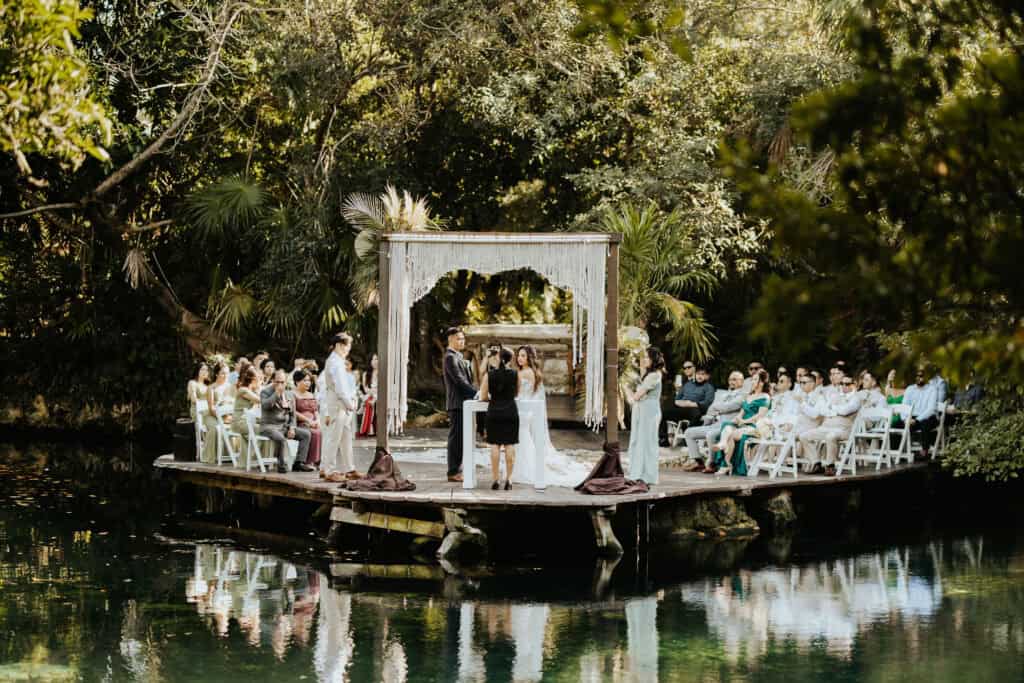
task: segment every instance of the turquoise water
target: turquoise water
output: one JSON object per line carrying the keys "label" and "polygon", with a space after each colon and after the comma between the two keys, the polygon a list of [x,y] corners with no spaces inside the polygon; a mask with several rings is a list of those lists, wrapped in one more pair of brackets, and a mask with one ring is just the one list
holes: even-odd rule
{"label": "turquoise water", "polygon": [[164,485],[130,453],[52,446],[28,449],[0,446],[0,680],[169,681],[656,681],[1024,681],[1024,534],[984,519],[951,531],[897,533],[901,528],[924,525],[913,519],[894,520],[892,537],[880,543],[796,539],[784,553],[768,542],[660,549],[613,564],[482,568],[453,574],[433,565],[374,564],[372,558],[329,555],[313,541],[257,546],[184,529],[172,523]]}

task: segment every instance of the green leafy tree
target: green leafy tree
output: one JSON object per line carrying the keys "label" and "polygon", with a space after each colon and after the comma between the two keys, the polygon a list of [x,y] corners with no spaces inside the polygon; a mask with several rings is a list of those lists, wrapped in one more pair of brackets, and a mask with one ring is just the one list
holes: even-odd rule
{"label": "green leafy tree", "polygon": [[993,378],[1006,378],[1018,385],[1024,374],[1024,295],[1017,262],[1023,250],[1024,122],[1015,113],[1024,96],[1024,11],[1017,3],[915,0],[907,6],[873,1],[850,16],[847,43],[855,48],[857,78],[807,97],[792,112],[794,135],[812,150],[834,154],[834,180],[828,198],[816,197],[758,165],[756,153],[742,147],[730,158],[730,168],[748,195],[748,209],[770,221],[775,234],[774,250],[804,264],[792,277],[771,277],[754,316],[754,333],[800,353],[820,338],[839,345],[872,333],[898,334],[899,342],[890,346],[890,359],[906,365],[925,355],[954,381],[965,380],[970,371]]}
{"label": "green leafy tree", "polygon": [[710,272],[692,264],[691,231],[687,229],[678,212],[663,214],[653,203],[642,207],[626,204],[619,208],[606,210],[599,227],[602,231],[623,234],[620,250],[619,305],[620,324],[624,327],[635,326],[644,329],[663,323],[668,329],[667,337],[679,351],[692,355],[697,361],[705,361],[712,356],[715,337],[704,318],[702,308],[679,297],[684,293],[697,291],[707,294],[716,286],[716,279]]}
{"label": "green leafy tree", "polygon": [[79,25],[93,16],[90,11],[79,7],[77,0],[0,0],[0,33],[4,36],[0,58],[0,151],[12,154],[21,173],[32,176],[29,154],[53,155],[79,166],[88,154],[102,161],[110,158],[104,146],[111,142],[111,122],[90,87],[89,67],[72,40],[80,38]]}

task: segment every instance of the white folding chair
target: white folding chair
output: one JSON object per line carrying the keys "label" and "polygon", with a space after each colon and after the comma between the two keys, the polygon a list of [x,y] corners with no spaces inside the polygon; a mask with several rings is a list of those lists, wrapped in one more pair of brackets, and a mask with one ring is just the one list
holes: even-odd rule
{"label": "white folding chair", "polygon": [[232,407],[227,405],[217,407],[216,411],[217,427],[217,464],[222,464],[229,461],[233,466],[237,467],[239,463],[239,449],[234,444],[232,437],[235,434],[228,424],[224,422],[224,415],[232,414]]}
{"label": "white folding chair", "polygon": [[256,413],[252,410],[244,412],[248,437],[248,443],[246,451],[246,460],[245,467],[246,471],[250,471],[253,458],[253,453],[255,453],[255,460],[261,472],[267,472],[267,465],[276,466],[276,459],[272,456],[265,456],[262,446],[270,441],[269,437],[263,436],[258,433],[255,426],[256,420]]}
{"label": "white folding chair", "polygon": [[936,432],[936,436],[931,453],[931,459],[934,459],[945,451],[946,435],[945,426],[947,411],[949,407],[947,402],[940,402],[937,407],[939,418],[939,422]]}
{"label": "white folding chair", "polygon": [[685,422],[666,421],[667,433],[670,449],[675,447],[683,440],[683,433],[685,430]]}
{"label": "white folding chair", "polygon": [[208,411],[208,404],[206,400],[197,400],[195,407],[194,417],[196,450],[196,461],[201,460],[201,456],[206,436],[206,428],[204,423],[203,416]]}
{"label": "white folding chair", "polygon": [[890,454],[893,464],[898,464],[903,460],[912,464],[914,456],[911,447],[911,440],[909,423],[912,415],[912,406],[903,404],[896,404],[891,406],[894,414],[899,416],[901,421],[900,427],[890,429],[890,435],[899,435],[899,442],[897,447],[892,448],[890,443]]}
{"label": "white folding chair", "polygon": [[805,462],[799,457],[795,433],[791,430],[784,430],[776,426],[770,439],[756,437],[747,441],[747,447],[755,446],[754,457],[752,461],[748,466],[748,476],[754,477],[761,471],[767,472],[772,479],[784,472],[791,474],[794,479],[798,478],[799,466]]}
{"label": "white folding chair", "polygon": [[851,473],[856,474],[856,461],[874,462],[878,472],[883,464],[891,468],[892,462],[888,440],[891,429],[893,409],[887,405],[873,408],[863,408],[858,414],[848,439],[843,449],[836,470],[837,475],[850,468]]}

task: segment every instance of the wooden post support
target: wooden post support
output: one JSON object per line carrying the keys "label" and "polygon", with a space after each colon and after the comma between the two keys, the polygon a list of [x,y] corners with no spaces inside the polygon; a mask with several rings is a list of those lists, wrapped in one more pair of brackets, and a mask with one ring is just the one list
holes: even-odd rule
{"label": "wooden post support", "polygon": [[618,424],[619,420],[618,401],[619,390],[618,381],[618,332],[619,320],[618,309],[619,287],[619,241],[612,241],[609,245],[606,274],[607,284],[605,341],[606,355],[605,379],[607,412],[606,433],[606,440],[609,444],[618,442]]}
{"label": "wooden post support", "polygon": [[616,510],[616,505],[592,510],[590,514],[595,534],[597,548],[600,555],[615,557],[620,556],[624,553],[621,544],[617,539],[612,528],[611,519]]}
{"label": "wooden post support", "polygon": [[378,354],[378,392],[375,411],[377,446],[388,449],[388,408],[393,397],[389,397],[389,385],[391,369],[389,363],[388,343],[390,308],[391,244],[387,239],[387,235],[383,235],[379,244],[378,305],[378,336],[377,340]]}
{"label": "wooden post support", "polygon": [[466,544],[476,546],[479,555],[484,555],[487,551],[487,537],[484,532],[470,525],[466,520],[466,510],[458,508],[447,508],[442,508],[445,526],[448,532],[437,552],[437,557],[441,560],[449,560],[455,557]]}

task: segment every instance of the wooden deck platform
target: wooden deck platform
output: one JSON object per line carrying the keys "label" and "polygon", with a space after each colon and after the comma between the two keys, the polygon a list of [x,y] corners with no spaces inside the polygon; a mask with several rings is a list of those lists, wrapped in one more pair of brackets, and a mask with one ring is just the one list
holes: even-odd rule
{"label": "wooden deck platform", "polygon": [[[598,551],[612,556],[623,551],[613,527],[633,537],[636,524],[673,524],[683,509],[691,511],[708,499],[753,497],[754,504],[778,491],[789,490],[792,495],[817,489],[844,495],[843,490],[927,469],[925,462],[875,470],[871,467],[859,468],[858,474],[838,478],[803,474],[797,479],[784,475],[777,478],[705,475],[671,466],[681,452],[662,449],[661,481],[645,494],[594,496],[581,494],[568,487],[551,486],[540,492],[527,485],[514,485],[511,491],[491,491],[489,470],[478,462],[478,487],[471,490],[447,481],[444,464],[423,457],[429,451],[443,458],[444,430],[416,430],[396,439],[391,448],[404,475],[417,485],[413,492],[351,492],[336,484],[323,482],[315,473],[277,473],[175,460],[169,455],[158,458],[153,465],[171,481],[203,487],[328,505],[334,530],[353,525],[383,529],[442,541],[438,554],[443,558],[455,558],[461,546],[487,546],[487,533],[506,534],[527,514],[554,512],[560,521],[543,530],[543,535],[556,536],[558,523],[576,528],[589,517]],[[601,436],[582,430],[560,430],[552,433],[557,448],[597,462]],[[362,471],[369,465],[374,442],[360,439],[356,447],[356,464]]]}
{"label": "wooden deck platform", "polygon": [[477,489],[468,490],[447,481],[443,466],[418,463],[399,463],[402,473],[417,484],[416,490],[405,492],[353,492],[318,479],[315,473],[262,473],[228,466],[176,461],[169,454],[156,459],[155,466],[180,481],[208,487],[326,503],[338,500],[371,501],[469,509],[486,508],[497,509],[547,507],[592,509],[637,502],[651,502],[680,497],[710,494],[749,495],[756,490],[787,489],[810,486],[832,486],[885,478],[928,467],[925,463],[905,464],[876,471],[872,468],[860,468],[857,475],[847,475],[839,478],[816,475],[802,475],[796,479],[784,475],[774,479],[733,476],[721,477],[666,468],[660,472],[660,483],[644,494],[598,496],[584,495],[564,487],[550,487],[541,492],[525,485],[513,485],[512,491],[492,491],[486,483],[489,476],[480,468],[482,482]]}

